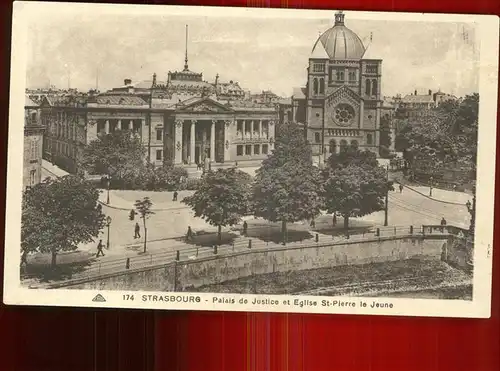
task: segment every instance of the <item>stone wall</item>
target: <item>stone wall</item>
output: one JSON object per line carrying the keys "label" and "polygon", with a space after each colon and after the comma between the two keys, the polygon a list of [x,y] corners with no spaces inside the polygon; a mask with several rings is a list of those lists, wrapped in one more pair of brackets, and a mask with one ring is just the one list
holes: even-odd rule
{"label": "stone wall", "polygon": [[409,237],[403,238],[383,238],[375,240],[331,245],[319,245],[311,247],[252,250],[231,254],[220,255],[199,259],[195,261],[185,261],[170,263],[164,266],[111,275],[69,287],[83,289],[174,291],[188,291],[192,288],[253,275],[294,270],[301,270],[348,265],[403,260],[418,257],[425,259],[441,259],[443,255],[443,247],[447,243],[441,238],[433,238]]}

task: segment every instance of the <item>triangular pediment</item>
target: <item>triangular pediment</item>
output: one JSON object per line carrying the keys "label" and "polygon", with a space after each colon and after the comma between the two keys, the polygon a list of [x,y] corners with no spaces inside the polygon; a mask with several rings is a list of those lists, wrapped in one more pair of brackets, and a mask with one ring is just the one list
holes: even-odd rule
{"label": "triangular pediment", "polygon": [[356,106],[359,106],[362,99],[358,94],[351,89],[344,85],[339,88],[326,97],[326,101],[328,105],[340,102],[340,101],[345,100]]}
{"label": "triangular pediment", "polygon": [[212,99],[208,97],[194,99],[190,99],[187,101],[181,102],[178,106],[178,111],[185,112],[213,112],[218,113],[231,112],[232,110],[231,108]]}
{"label": "triangular pediment", "polygon": [[53,105],[51,101],[47,96],[43,96],[40,103],[40,107],[51,107]]}

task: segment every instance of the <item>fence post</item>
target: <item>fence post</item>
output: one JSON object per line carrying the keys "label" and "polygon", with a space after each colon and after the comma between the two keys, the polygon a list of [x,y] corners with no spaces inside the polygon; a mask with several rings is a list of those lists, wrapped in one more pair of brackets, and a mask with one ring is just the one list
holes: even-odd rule
{"label": "fence post", "polygon": [[98,268],[99,268],[98,271],[99,276],[100,274],[101,268],[101,264],[100,262]]}
{"label": "fence post", "polygon": [[410,234],[413,234],[413,226],[410,226]]}
{"label": "fence post", "polygon": [[198,257],[199,249],[197,246],[196,251],[196,257]]}
{"label": "fence post", "polygon": [[213,253],[216,254],[217,254],[217,245],[214,245],[213,248]]}
{"label": "fence post", "polygon": [[130,258],[127,258],[126,261],[126,269],[129,269],[130,267]]}
{"label": "fence post", "polygon": [[176,252],[176,261],[179,261],[180,259],[180,252],[178,249]]}
{"label": "fence post", "polygon": [[234,253],[235,245],[234,240],[232,243],[232,250]]}
{"label": "fence post", "polygon": [[319,241],[319,235],[317,232],[315,235],[315,242],[318,243]]}
{"label": "fence post", "polygon": [[396,235],[397,234],[396,227],[394,227],[394,235]]}
{"label": "fence post", "polygon": [[376,236],[379,237],[380,235],[380,228],[377,228],[376,231]]}
{"label": "fence post", "polygon": [[150,265],[152,265],[152,253],[150,256]]}
{"label": "fence post", "polygon": [[252,247],[252,240],[250,239],[248,243],[248,249],[251,249]]}

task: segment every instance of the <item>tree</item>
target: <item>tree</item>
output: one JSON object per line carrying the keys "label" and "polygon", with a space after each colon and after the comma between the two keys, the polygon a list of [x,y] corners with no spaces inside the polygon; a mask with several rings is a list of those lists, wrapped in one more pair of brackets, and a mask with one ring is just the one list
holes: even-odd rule
{"label": "tree", "polygon": [[111,133],[99,135],[98,139],[91,142],[84,148],[80,164],[85,170],[92,174],[105,174],[116,179],[122,179],[127,173],[136,171],[136,169],[144,167],[144,161],[145,149],[141,141],[141,139],[127,130],[117,130]]}
{"label": "tree", "polygon": [[219,169],[216,171],[209,171],[201,178],[200,187],[192,196],[185,198],[182,202],[190,206],[195,213],[195,217],[201,217],[210,224],[218,227],[218,238],[221,242],[221,227],[235,225],[240,221],[242,216],[247,214],[249,210],[249,202],[251,186],[251,176],[235,168],[228,169]]}
{"label": "tree", "polygon": [[22,214],[21,245],[23,254],[34,252],[51,253],[52,257],[51,265],[53,269],[56,265],[56,259],[58,252],[75,250],[80,243],[88,243],[97,238],[104,225],[104,216],[98,206],[99,191],[88,182],[76,176],[70,175],[54,179],[49,178],[31,188],[24,193],[22,205]]}
{"label": "tree", "polygon": [[339,153],[331,155],[327,162],[327,166],[323,171],[324,184],[323,188],[324,192],[325,207],[329,213],[340,212],[344,219],[344,228],[347,230],[349,226],[349,218],[363,216],[384,209],[385,205],[384,199],[387,193],[392,187],[392,183],[387,180],[387,170],[379,165],[375,154],[369,151],[362,151],[350,149]]}
{"label": "tree", "polygon": [[148,219],[151,215],[155,214],[151,209],[151,208],[153,204],[149,197],[144,197],[143,200],[136,200],[135,204],[134,204],[137,212],[143,220],[144,232],[144,253],[146,253],[147,245],[147,232],[146,219]]}
{"label": "tree", "polygon": [[477,149],[479,94],[472,94],[460,100],[443,102],[440,106],[430,111],[402,129],[399,135],[399,142],[405,144],[407,151],[407,158],[413,165],[424,166],[423,171],[432,172],[440,169],[451,168],[455,169],[460,168],[464,169],[468,177],[475,178],[475,173]]}
{"label": "tree", "polygon": [[252,198],[252,202],[255,216],[274,222],[281,221],[282,225],[283,242],[286,242],[286,234],[287,222],[292,222],[315,218],[320,212],[321,201],[320,196],[320,174],[318,168],[313,166],[311,149],[304,137],[302,129],[296,124],[291,123],[280,129],[280,134],[275,143],[275,148],[270,156],[264,160],[261,166],[256,173],[255,181]]}

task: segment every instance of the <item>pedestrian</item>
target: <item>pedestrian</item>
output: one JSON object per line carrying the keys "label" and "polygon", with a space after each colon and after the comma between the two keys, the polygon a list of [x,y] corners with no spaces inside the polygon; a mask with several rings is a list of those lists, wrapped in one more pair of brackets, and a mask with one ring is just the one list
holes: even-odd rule
{"label": "pedestrian", "polygon": [[99,242],[97,246],[97,252],[96,257],[99,257],[100,255],[105,256],[104,252],[103,251],[103,247],[102,240],[99,240]]}
{"label": "pedestrian", "polygon": [[453,184],[453,191],[456,192],[457,186],[456,184]]}
{"label": "pedestrian", "polygon": [[178,192],[176,191],[174,191],[173,196],[173,201],[177,201],[178,197]]}
{"label": "pedestrian", "polygon": [[333,227],[335,227],[337,223],[337,218],[336,213],[333,213],[333,220],[332,218]]}
{"label": "pedestrian", "polygon": [[434,187],[430,186],[429,197],[432,197],[432,192],[433,188]]}
{"label": "pedestrian", "polygon": [[140,227],[138,223],[136,221],[135,227],[135,231],[134,229],[135,234],[134,235],[134,239],[139,238],[141,238],[140,231]]}
{"label": "pedestrian", "polygon": [[190,226],[189,225],[187,230],[186,237],[186,241],[188,241],[192,240],[193,236],[193,234],[192,230]]}
{"label": "pedestrian", "polygon": [[243,235],[246,236],[247,234],[248,225],[246,221],[244,221],[243,226]]}
{"label": "pedestrian", "polygon": [[399,187],[400,192],[401,194],[404,187],[400,182]]}
{"label": "pedestrian", "polygon": [[448,225],[447,224],[447,223],[444,217],[443,216],[440,223],[441,227],[441,231],[443,234],[444,230],[444,226]]}

